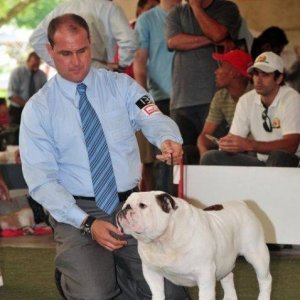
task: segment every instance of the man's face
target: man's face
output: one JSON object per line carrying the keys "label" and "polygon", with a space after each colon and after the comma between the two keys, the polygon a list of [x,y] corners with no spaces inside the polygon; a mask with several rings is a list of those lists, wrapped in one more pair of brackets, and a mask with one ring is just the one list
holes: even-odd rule
{"label": "man's face", "polygon": [[218,69],[215,72],[215,81],[218,88],[227,88],[231,82],[234,77],[234,76],[236,73],[236,71],[231,64],[225,61],[221,61],[220,60]]}
{"label": "man's face", "polygon": [[262,96],[266,97],[274,93],[278,88],[279,87],[282,80],[282,76],[279,76],[276,80],[274,77],[274,72],[270,73],[266,73],[260,70],[254,68],[253,73],[253,84],[256,91],[256,92]]}
{"label": "man's face", "polygon": [[40,64],[40,60],[39,58],[35,56],[31,56],[28,60],[27,63],[27,67],[28,65],[29,70],[36,72],[39,68]]}
{"label": "man's face", "polygon": [[84,79],[88,73],[91,65],[91,57],[90,42],[88,38],[87,32],[81,27],[77,32],[69,32],[65,27],[61,27],[54,35],[54,45],[52,48],[50,44],[47,45],[48,52],[53,59],[58,73],[64,78],[70,81],[78,83]]}

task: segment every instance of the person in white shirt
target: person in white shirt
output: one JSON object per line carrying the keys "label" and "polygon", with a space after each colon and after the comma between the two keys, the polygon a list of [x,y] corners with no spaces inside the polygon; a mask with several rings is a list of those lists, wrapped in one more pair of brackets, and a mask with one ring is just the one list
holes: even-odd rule
{"label": "person in white shirt", "polygon": [[[248,69],[253,79],[254,89],[241,97],[237,105],[232,124],[230,129],[230,133],[219,141],[219,150],[213,150],[206,153],[201,159],[200,164],[205,165],[226,165],[259,166],[296,167],[299,165],[300,150],[300,95],[293,89],[285,85],[283,73],[284,69],[282,58],[273,52],[264,52],[256,58],[254,65]],[[256,154],[249,156],[248,152]]]}
{"label": "person in white shirt", "polygon": [[130,26],[124,13],[120,7],[110,1],[104,0],[73,0],[66,1],[59,5],[46,16],[34,31],[30,38],[30,44],[44,61],[53,67],[55,67],[52,59],[47,52],[46,45],[48,43],[47,32],[48,25],[52,19],[66,13],[76,13],[85,19],[89,25],[91,36],[91,41],[92,61],[94,67],[109,67],[114,61],[115,52],[118,45],[119,61],[119,65],[118,70],[121,71],[132,63],[134,54],[137,48],[137,44],[134,32]]}

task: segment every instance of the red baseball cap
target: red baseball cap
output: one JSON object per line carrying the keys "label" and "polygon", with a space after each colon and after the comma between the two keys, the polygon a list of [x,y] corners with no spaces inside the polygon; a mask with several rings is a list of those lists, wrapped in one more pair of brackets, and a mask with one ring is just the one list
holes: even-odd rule
{"label": "red baseball cap", "polygon": [[253,64],[252,58],[249,54],[244,51],[236,49],[237,50],[232,50],[228,52],[223,54],[219,53],[213,53],[212,56],[215,60],[220,61],[226,61],[229,63],[244,76],[246,77],[250,77],[250,76],[247,71],[249,67]]}

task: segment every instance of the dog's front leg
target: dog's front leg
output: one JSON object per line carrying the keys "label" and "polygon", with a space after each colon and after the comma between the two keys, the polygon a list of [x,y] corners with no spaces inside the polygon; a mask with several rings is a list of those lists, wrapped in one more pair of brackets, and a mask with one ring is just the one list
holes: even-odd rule
{"label": "dog's front leg", "polygon": [[215,300],[215,292],[216,278],[215,271],[216,273],[216,268],[214,263],[209,263],[202,266],[201,274],[199,274],[198,284],[199,290],[199,300]]}
{"label": "dog's front leg", "polygon": [[164,277],[158,273],[154,270],[143,264],[142,266],[143,272],[145,279],[148,284],[152,294],[152,300],[163,300],[165,299],[164,282]]}

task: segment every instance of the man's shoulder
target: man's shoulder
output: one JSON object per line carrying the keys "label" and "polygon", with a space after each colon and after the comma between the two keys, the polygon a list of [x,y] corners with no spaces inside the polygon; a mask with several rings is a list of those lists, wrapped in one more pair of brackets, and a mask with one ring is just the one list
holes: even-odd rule
{"label": "man's shoulder", "polygon": [[238,104],[239,106],[243,105],[244,106],[251,106],[255,104],[257,100],[258,98],[259,100],[259,95],[257,93],[255,89],[251,89],[251,90],[242,95],[239,99]]}
{"label": "man's shoulder", "polygon": [[222,88],[217,91],[216,92],[214,96],[214,98],[218,99],[218,101],[221,101],[228,97],[229,93],[227,89],[226,88]]}
{"label": "man's shoulder", "polygon": [[284,99],[288,96],[294,97],[299,99],[300,101],[300,94],[293,88],[289,86],[285,85],[283,85],[282,87],[281,85],[279,92],[283,99],[284,97]]}
{"label": "man's shoulder", "polygon": [[187,13],[191,11],[191,10],[190,6],[186,3],[178,5],[177,5],[171,9],[169,13],[168,12],[168,16],[172,15],[171,16],[176,14],[182,16],[182,15],[186,15]]}
{"label": "man's shoulder", "polygon": [[157,6],[145,12],[137,18],[137,23],[143,24],[146,23],[150,23],[154,21],[156,21],[163,12],[159,6]]}
{"label": "man's shoulder", "polygon": [[29,74],[27,67],[25,66],[19,66],[15,68],[14,68],[12,72],[13,73],[21,73],[28,72]]}

